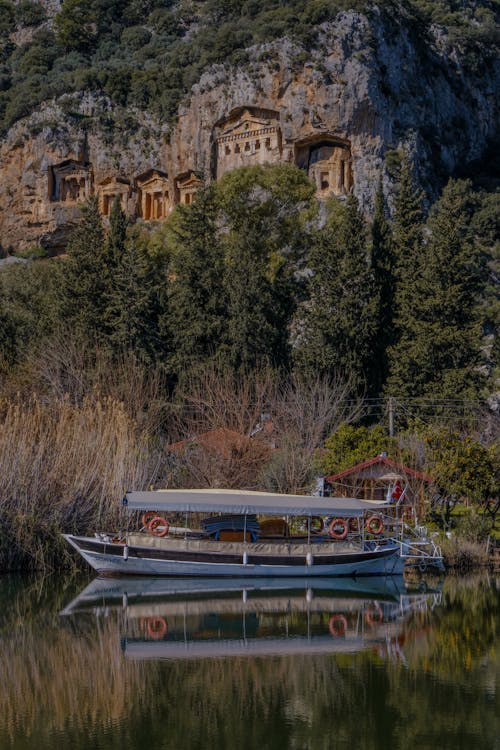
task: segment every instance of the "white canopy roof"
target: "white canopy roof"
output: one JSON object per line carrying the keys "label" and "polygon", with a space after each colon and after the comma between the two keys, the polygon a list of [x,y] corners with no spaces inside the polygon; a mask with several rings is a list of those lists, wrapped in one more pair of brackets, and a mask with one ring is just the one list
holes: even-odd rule
{"label": "white canopy roof", "polygon": [[122,503],[130,510],[141,511],[153,510],[161,512],[190,512],[244,514],[271,514],[305,516],[316,516],[335,515],[341,517],[360,516],[367,512],[388,504],[364,501],[353,498],[305,496],[237,490],[205,489],[187,489],[182,490],[165,490],[137,492],[127,492]]}

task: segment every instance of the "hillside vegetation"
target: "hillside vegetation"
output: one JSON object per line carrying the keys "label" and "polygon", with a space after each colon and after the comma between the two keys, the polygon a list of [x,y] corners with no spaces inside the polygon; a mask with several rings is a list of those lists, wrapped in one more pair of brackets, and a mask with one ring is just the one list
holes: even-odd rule
{"label": "hillside vegetation", "polygon": [[246,0],[175,1],[171,0],[63,0],[60,12],[49,18],[44,3],[28,0],[16,3],[11,0],[0,0],[0,130],[8,128],[19,119],[30,114],[41,102],[73,92],[90,91],[107,95],[115,104],[147,110],[165,122],[174,119],[180,101],[207,68],[214,63],[248,64],[247,47],[287,37],[297,42],[305,60],[310,49],[317,48],[320,24],[334,20],[339,12],[347,10],[386,14],[392,23],[403,23],[426,44],[426,34],[431,24],[440,24],[447,30],[450,43],[460,47],[464,64],[478,70],[494,56],[499,34],[495,14],[499,10],[496,0],[409,0],[374,3],[370,0]]}

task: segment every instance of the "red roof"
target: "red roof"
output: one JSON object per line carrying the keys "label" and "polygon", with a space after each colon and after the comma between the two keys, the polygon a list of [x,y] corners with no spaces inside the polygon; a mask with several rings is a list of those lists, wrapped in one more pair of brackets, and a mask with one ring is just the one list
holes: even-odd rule
{"label": "red roof", "polygon": [[384,456],[380,455],[362,462],[335,474],[325,477],[325,481],[331,483],[339,480],[346,476],[356,473],[375,464],[383,464],[402,473],[415,477],[427,482],[433,482],[434,480],[430,477],[409,467],[399,464],[392,460]]}

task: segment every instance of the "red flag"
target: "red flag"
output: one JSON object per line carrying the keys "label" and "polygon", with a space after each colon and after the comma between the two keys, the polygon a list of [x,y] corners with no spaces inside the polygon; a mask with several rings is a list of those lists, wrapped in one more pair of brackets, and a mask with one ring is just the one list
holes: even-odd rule
{"label": "red flag", "polygon": [[391,501],[397,503],[400,499],[403,493],[403,489],[399,481],[399,480],[395,482],[392,492],[391,497]]}

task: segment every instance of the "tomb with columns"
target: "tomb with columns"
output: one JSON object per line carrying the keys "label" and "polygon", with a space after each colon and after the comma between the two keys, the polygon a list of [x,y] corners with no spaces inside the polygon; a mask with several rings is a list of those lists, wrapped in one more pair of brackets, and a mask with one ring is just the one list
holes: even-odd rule
{"label": "tomb with columns", "polygon": [[165,219],[172,210],[174,204],[172,198],[169,186],[168,175],[160,170],[155,169],[151,169],[137,177],[135,181],[138,195],[138,215],[145,221],[157,221]]}
{"label": "tomb with columns", "polygon": [[97,190],[98,194],[98,203],[100,213],[104,216],[109,216],[114,200],[118,197],[122,210],[128,214],[128,201],[131,189],[129,180],[123,177],[117,176],[108,176],[100,183]]}
{"label": "tomb with columns", "polygon": [[177,176],[175,181],[176,191],[176,202],[182,205],[189,205],[193,203],[196,193],[203,185],[203,181],[194,171],[190,170]]}
{"label": "tomb with columns", "polygon": [[93,173],[91,165],[85,163],[74,159],[67,159],[56,165],[52,165],[48,171],[48,187],[49,199],[51,202],[74,203],[82,203],[93,194]]}
{"label": "tomb with columns", "polygon": [[231,112],[229,116],[218,122],[214,128],[214,163],[213,172],[216,179],[220,178],[223,174],[239,167],[261,164],[279,164],[282,160],[282,139],[278,112],[254,107],[239,107]]}
{"label": "tomb with columns", "polygon": [[298,166],[307,171],[309,178],[316,184],[316,192],[318,197],[341,196],[350,192],[353,186],[351,149],[349,143],[332,135],[316,134],[295,143],[295,161]]}

